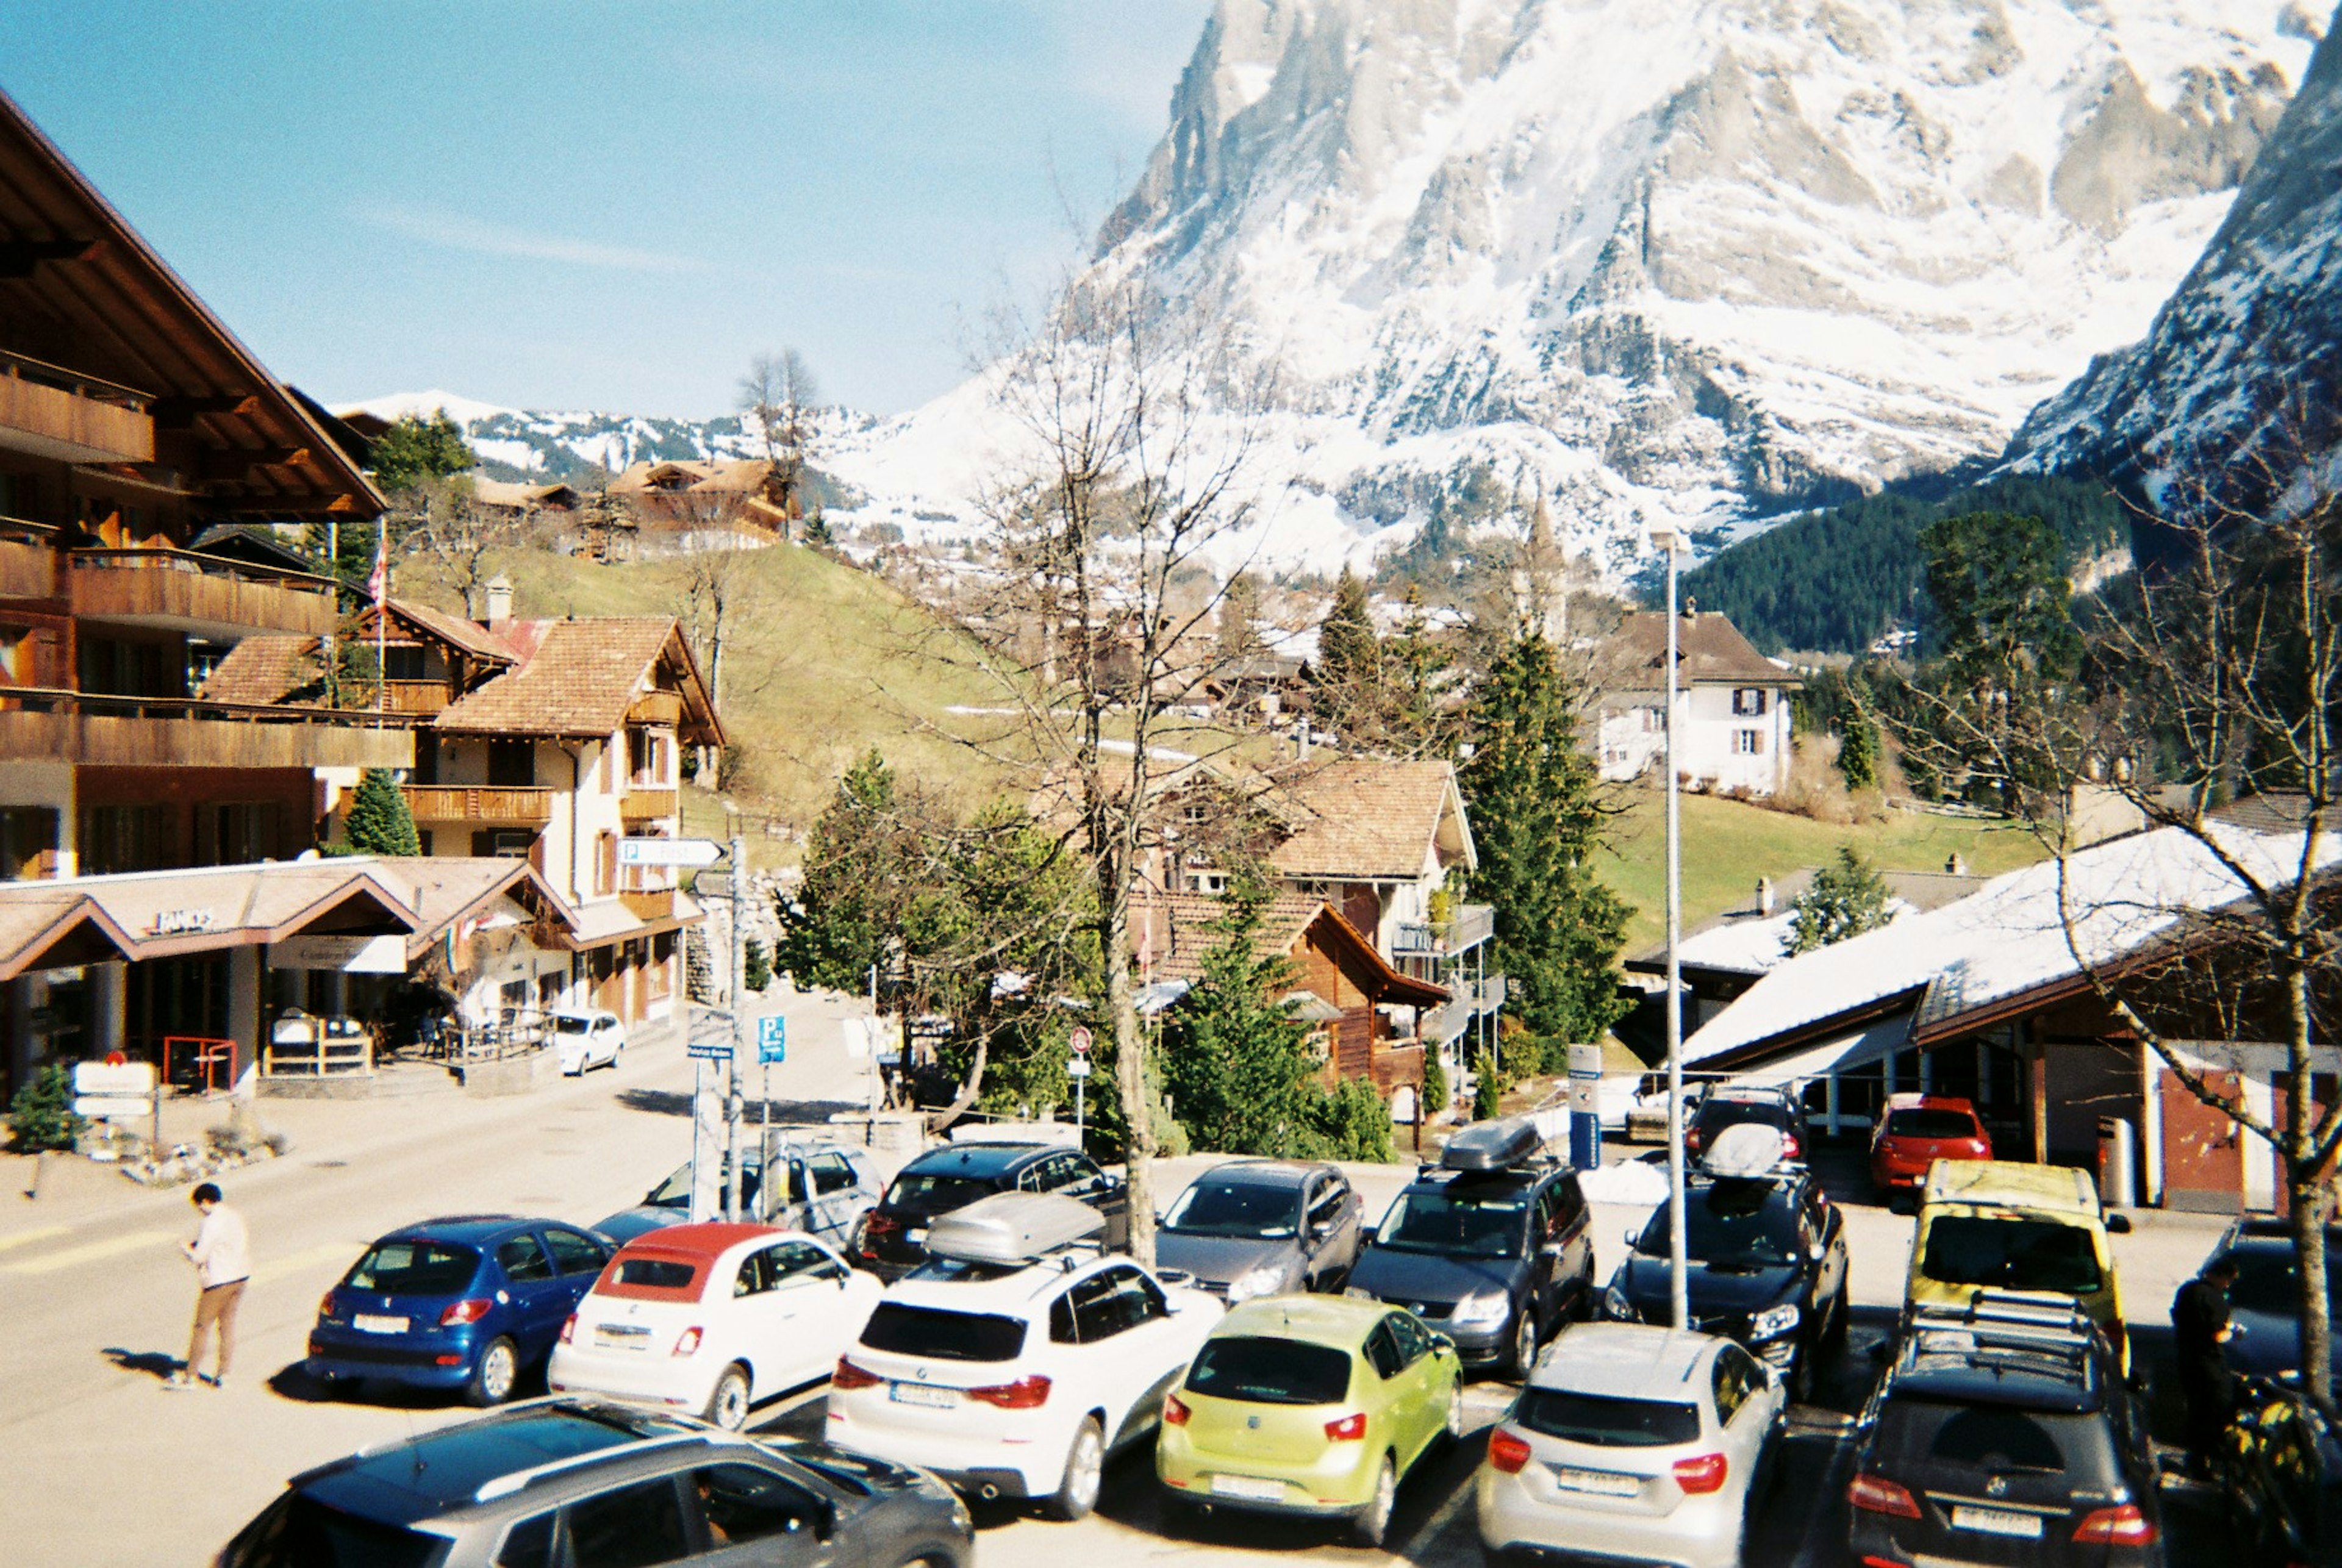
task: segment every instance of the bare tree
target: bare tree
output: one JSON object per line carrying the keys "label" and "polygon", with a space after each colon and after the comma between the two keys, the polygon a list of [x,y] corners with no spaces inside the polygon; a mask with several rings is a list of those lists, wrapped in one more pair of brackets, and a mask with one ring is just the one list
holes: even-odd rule
{"label": "bare tree", "polygon": [[755,355],[738,385],[741,409],[759,434],[766,457],[786,489],[792,514],[804,514],[800,485],[808,457],[812,421],[821,393],[801,352],[791,346],[776,355]]}
{"label": "bare tree", "polygon": [[[746,500],[737,493],[689,491],[665,499],[678,525],[679,567],[675,592],[675,612],[694,654],[706,676],[710,704],[719,712],[738,694],[738,681],[728,679],[727,656],[740,623],[753,615],[761,599],[761,580],[756,573],[756,546],[751,545],[741,523]],[[718,778],[712,747],[703,748],[700,760],[701,776],[712,783]]]}
{"label": "bare tree", "polygon": [[467,614],[478,614],[480,592],[503,556],[535,545],[544,533],[542,514],[534,507],[508,508],[482,505],[466,478],[460,477],[425,482],[400,493],[399,512],[393,516],[394,536],[402,555],[417,563],[462,599]]}

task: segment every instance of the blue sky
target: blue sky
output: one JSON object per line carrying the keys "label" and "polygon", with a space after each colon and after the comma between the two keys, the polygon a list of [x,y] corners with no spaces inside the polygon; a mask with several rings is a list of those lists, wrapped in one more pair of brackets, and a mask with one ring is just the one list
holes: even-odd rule
{"label": "blue sky", "polygon": [[1004,290],[1037,288],[1085,245],[1066,212],[1094,225],[1136,176],[1165,125],[1169,94],[1200,33],[1210,0],[406,0],[263,5],[209,0],[13,0],[0,10],[0,82],[274,371],[328,402],[435,386],[496,403],[701,416],[724,411],[752,353],[798,346],[830,397],[884,413],[914,406],[962,377],[974,324]]}

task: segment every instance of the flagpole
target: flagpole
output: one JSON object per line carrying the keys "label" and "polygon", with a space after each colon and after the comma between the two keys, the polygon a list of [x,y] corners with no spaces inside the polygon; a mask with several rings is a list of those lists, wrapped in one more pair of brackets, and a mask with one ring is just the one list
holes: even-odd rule
{"label": "flagpole", "polygon": [[388,583],[387,539],[387,513],[378,519],[376,618],[377,669],[376,692],[376,709],[378,715],[385,711],[386,690],[385,645],[385,627]]}

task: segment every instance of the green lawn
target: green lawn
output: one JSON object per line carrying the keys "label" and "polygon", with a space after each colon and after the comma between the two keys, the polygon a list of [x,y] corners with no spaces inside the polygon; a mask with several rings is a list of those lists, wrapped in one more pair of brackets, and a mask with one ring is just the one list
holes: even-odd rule
{"label": "green lawn", "polygon": [[[1724,911],[1748,904],[1758,876],[1775,878],[1825,863],[1849,842],[1882,870],[1941,870],[1956,851],[1972,874],[1997,874],[2043,858],[2040,845],[2020,827],[2007,824],[1897,811],[1882,823],[1841,827],[1715,796],[1686,794],[1681,797],[1683,925],[1686,930]],[[1663,797],[1656,791],[1637,791],[1614,827],[1612,847],[1598,862],[1604,877],[1636,911],[1628,929],[1627,952],[1636,952],[1664,940],[1665,841]]]}

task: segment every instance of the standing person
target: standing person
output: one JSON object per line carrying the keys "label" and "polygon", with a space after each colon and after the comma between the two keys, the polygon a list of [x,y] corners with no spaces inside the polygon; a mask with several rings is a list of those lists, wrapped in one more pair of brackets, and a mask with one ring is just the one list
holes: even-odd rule
{"label": "standing person", "polygon": [[[190,1200],[202,1217],[196,1236],[180,1248],[198,1272],[200,1292],[195,1313],[185,1366],[166,1378],[165,1387],[176,1390],[193,1387],[198,1381],[224,1389],[232,1357],[235,1313],[250,1273],[246,1226],[240,1213],[224,1203],[222,1190],[207,1181],[195,1187]],[[215,1334],[215,1373],[205,1379],[198,1370],[207,1334]]]}
{"label": "standing person", "polygon": [[2179,1379],[2187,1407],[2187,1439],[2191,1470],[2198,1479],[2213,1479],[2215,1462],[2235,1408],[2234,1381],[2226,1362],[2224,1346],[2233,1336],[2228,1293],[2239,1273],[2236,1257],[2225,1254],[2212,1259],[2195,1278],[2183,1284],[2174,1299],[2170,1313],[2177,1353]]}

